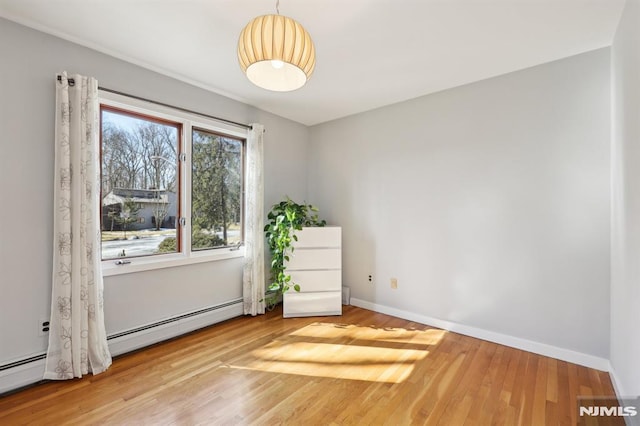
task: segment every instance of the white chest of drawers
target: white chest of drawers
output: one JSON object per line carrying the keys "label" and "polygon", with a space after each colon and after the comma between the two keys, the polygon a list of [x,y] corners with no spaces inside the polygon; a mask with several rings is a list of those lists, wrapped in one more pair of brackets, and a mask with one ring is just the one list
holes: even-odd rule
{"label": "white chest of drawers", "polygon": [[298,239],[293,245],[295,249],[290,256],[290,260],[286,265],[286,272],[291,275],[293,283],[300,285],[300,292],[297,292],[292,288],[283,295],[283,314],[285,318],[292,317],[338,315],[342,315],[341,247],[341,227],[310,227],[296,232]]}

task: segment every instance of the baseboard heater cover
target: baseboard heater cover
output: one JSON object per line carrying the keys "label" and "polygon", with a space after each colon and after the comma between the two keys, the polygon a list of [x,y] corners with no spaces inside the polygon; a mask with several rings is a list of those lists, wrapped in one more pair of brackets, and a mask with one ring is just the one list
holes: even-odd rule
{"label": "baseboard heater cover", "polygon": [[33,356],[12,362],[2,365],[0,365],[0,371],[2,371],[14,368],[37,361],[42,360],[46,358],[46,353],[41,353]]}
{"label": "baseboard heater cover", "polygon": [[173,317],[146,325],[121,332],[112,334],[107,337],[107,340],[111,340],[137,333],[185,319],[201,315],[235,305],[243,303],[243,299],[238,299],[222,304],[188,313]]}

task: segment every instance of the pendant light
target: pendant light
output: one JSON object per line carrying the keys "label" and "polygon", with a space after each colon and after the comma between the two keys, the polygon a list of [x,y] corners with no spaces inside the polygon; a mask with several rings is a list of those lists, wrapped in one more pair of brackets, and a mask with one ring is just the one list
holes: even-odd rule
{"label": "pendant light", "polygon": [[241,68],[252,83],[262,88],[273,91],[291,91],[300,88],[308,81],[312,74],[315,66],[315,50],[313,42],[308,32],[297,21],[279,14],[279,0],[276,4],[277,15],[265,15],[257,17],[247,24],[240,34],[238,45],[238,57]]}

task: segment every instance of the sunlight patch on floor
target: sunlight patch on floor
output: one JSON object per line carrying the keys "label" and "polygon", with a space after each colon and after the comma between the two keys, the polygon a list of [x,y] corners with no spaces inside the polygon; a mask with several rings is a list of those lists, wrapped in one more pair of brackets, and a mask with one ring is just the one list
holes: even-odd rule
{"label": "sunlight patch on floor", "polygon": [[425,358],[429,352],[426,348],[439,342],[446,332],[440,330],[410,330],[395,328],[380,328],[324,323],[314,323],[272,342],[237,359],[230,367],[276,373],[295,374],[308,376],[395,383],[401,383],[410,376],[417,362]]}
{"label": "sunlight patch on floor", "polygon": [[409,330],[401,328],[383,328],[327,323],[314,323],[290,334],[294,336],[317,337],[328,338],[348,338],[360,340],[373,340],[381,342],[408,343],[427,346],[438,344],[447,332],[439,329],[417,330]]}

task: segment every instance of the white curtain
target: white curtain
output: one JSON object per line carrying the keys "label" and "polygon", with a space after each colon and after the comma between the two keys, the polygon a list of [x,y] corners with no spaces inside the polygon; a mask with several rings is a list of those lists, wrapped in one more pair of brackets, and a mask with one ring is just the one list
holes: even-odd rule
{"label": "white curtain", "polygon": [[111,363],[111,356],[108,350],[104,321],[103,300],[103,283],[100,261],[100,179],[98,102],[97,83],[95,79],[78,75],[68,76],[65,72],[58,76],[56,83],[54,217],[54,236],[51,318],[49,341],[44,378],[60,380],[79,377],[90,372],[97,374],[106,370]]}
{"label": "white curtain", "polygon": [[264,126],[260,124],[252,124],[247,141],[247,161],[246,184],[247,203],[246,211],[245,248],[245,263],[243,273],[243,288],[244,314],[249,314],[254,316],[258,314],[264,314],[265,310],[264,298],[265,288],[264,257],[264,208],[263,195],[264,191],[263,176],[263,140]]}

